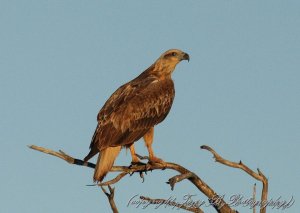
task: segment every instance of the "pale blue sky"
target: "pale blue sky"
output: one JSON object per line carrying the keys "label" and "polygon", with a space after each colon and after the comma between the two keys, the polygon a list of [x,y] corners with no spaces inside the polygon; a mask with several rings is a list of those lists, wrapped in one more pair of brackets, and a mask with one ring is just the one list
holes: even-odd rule
{"label": "pale blue sky", "polygon": [[[92,183],[92,169],[71,166],[56,158],[30,150],[25,145],[34,144],[57,150],[61,149],[78,158],[85,156],[96,124],[96,116],[103,103],[117,87],[133,78],[149,66],[164,51],[171,48],[179,48],[190,54],[190,63],[183,62],[177,68],[173,76],[176,88],[176,98],[168,118],[156,128],[154,147],[158,156],[168,161],[176,162],[193,171],[220,194],[225,194],[228,201],[230,195],[239,193],[248,198],[252,193],[251,189],[255,181],[242,172],[214,163],[211,154],[198,148],[204,144],[212,146],[223,156],[231,160],[241,160],[253,169],[259,167],[269,179],[269,198],[290,199],[293,195],[296,201],[295,205],[284,212],[295,213],[299,210],[300,192],[299,146],[300,134],[300,1],[266,0],[237,1],[227,0],[148,1],[134,0],[127,1],[39,0],[16,1],[12,0],[0,0],[0,139],[1,145],[0,212],[46,213],[59,212],[109,212],[110,208],[105,196],[99,188],[84,186]],[[149,207],[143,210],[125,206],[131,197],[138,194],[155,198],[166,198],[175,195],[180,202],[184,194],[196,194],[196,200],[207,199],[187,181],[178,184],[173,192],[165,182],[176,173],[169,171],[155,171],[147,175],[144,184],[137,175],[125,178],[116,185],[116,202],[121,212],[182,212],[170,209]],[[120,165],[128,165],[131,160],[129,153],[124,150],[116,162]],[[137,145],[139,154],[148,154],[141,140]],[[239,207],[240,212],[251,212],[246,208]],[[206,212],[214,212],[213,208],[202,208]],[[283,212],[272,209],[268,212]]]}

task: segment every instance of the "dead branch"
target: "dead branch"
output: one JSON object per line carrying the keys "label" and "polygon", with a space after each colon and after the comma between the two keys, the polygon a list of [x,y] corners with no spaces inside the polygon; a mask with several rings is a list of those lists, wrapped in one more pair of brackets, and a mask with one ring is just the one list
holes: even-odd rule
{"label": "dead branch", "polygon": [[[180,165],[170,162],[166,162],[164,165],[159,163],[143,165],[135,165],[130,167],[124,166],[113,166],[110,172],[122,172],[111,180],[98,184],[103,190],[103,186],[108,186],[110,190],[109,197],[107,192],[104,192],[109,199],[110,204],[113,211],[117,213],[117,208],[113,201],[114,189],[110,189],[110,185],[116,183],[128,174],[139,173],[144,180],[143,174],[150,170],[161,170],[168,169],[177,171],[180,174],[168,179],[170,180],[166,183],[170,185],[172,190],[174,189],[176,183],[180,182],[184,180],[188,180],[202,192],[206,196],[213,207],[220,213],[236,213],[237,211],[233,210],[225,201],[198,176],[194,173],[185,168]],[[263,182],[263,187],[262,200],[267,200],[267,192],[268,184],[267,180],[263,174],[258,170],[258,175],[250,169],[241,162],[237,164],[238,163],[231,162],[224,159],[220,156],[211,148],[207,146],[202,146],[201,149],[206,149],[212,152],[217,162],[223,163],[225,165],[233,167],[242,169],[255,178]],[[30,148],[47,154],[49,154],[58,157],[62,159],[71,164],[89,167],[90,168],[95,168],[95,164],[83,161],[79,159],[74,158],[68,155],[62,151],[56,152],[52,150],[33,145],[28,147]],[[138,156],[141,159],[147,159],[147,157]],[[265,213],[265,208],[261,209],[261,213]],[[199,212],[202,210],[198,209],[196,210]]]}
{"label": "dead branch", "polygon": [[107,197],[109,201],[111,208],[113,211],[113,213],[118,213],[118,211],[116,205],[114,201],[114,192],[115,188],[113,188],[109,185],[108,184],[108,188],[110,192],[109,194],[106,190],[105,190],[103,186],[101,186],[101,188],[104,193]]}
{"label": "dead branch", "polygon": [[186,173],[174,176],[175,177],[170,178],[168,182],[165,183],[170,184],[172,192],[174,190],[175,184],[185,179],[194,178],[192,177],[197,177],[194,173],[190,172]]}
{"label": "dead branch", "polygon": [[199,148],[204,149],[205,149],[211,152],[213,155],[215,159],[215,161],[230,167],[242,169],[243,170],[251,176],[257,180],[261,181],[263,185],[262,193],[261,198],[261,202],[262,206],[260,210],[260,213],[266,213],[266,205],[263,205],[267,202],[268,184],[268,180],[264,175],[259,169],[257,169],[258,173],[256,173],[240,161],[238,163],[227,160],[223,158],[214,150],[211,147],[204,145]]}
{"label": "dead branch", "polygon": [[35,145],[31,145],[27,147],[44,153],[55,156],[64,160],[70,164],[74,164],[76,165],[89,167],[94,169],[96,165],[92,163],[81,161],[83,160],[77,159],[76,159],[68,155],[61,150],[58,151],[60,152],[53,151],[53,150],[42,147],[40,147]]}

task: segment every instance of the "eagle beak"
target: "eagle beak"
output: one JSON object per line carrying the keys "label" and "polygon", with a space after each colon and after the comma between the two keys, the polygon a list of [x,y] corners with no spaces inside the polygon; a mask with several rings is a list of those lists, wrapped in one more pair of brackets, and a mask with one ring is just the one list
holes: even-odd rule
{"label": "eagle beak", "polygon": [[189,63],[190,58],[188,54],[186,53],[184,53],[183,57],[182,55],[182,60],[188,60]]}

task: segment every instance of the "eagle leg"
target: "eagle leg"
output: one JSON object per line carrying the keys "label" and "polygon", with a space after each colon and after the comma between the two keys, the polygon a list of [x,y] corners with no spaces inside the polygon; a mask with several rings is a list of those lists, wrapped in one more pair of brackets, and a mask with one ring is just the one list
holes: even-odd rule
{"label": "eagle leg", "polygon": [[165,162],[161,159],[155,156],[153,151],[152,146],[154,135],[154,127],[151,127],[147,133],[143,136],[145,143],[146,146],[148,150],[149,154],[149,164],[153,164],[158,163],[165,165]]}
{"label": "eagle leg", "polygon": [[141,162],[137,156],[135,152],[134,144],[132,143],[129,148],[131,153],[132,159],[131,165],[128,167],[131,167],[135,165],[146,165],[146,164]]}

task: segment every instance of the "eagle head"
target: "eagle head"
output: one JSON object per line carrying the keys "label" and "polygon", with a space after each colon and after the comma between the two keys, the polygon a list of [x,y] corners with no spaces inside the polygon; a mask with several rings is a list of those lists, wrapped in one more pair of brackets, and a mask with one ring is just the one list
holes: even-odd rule
{"label": "eagle head", "polygon": [[159,75],[166,76],[170,76],[170,75],[174,70],[177,64],[183,60],[189,60],[190,59],[188,54],[178,49],[170,49],[161,55],[155,63],[154,66],[155,67],[153,71],[156,73],[159,73]]}
{"label": "eagle head", "polygon": [[169,63],[176,63],[176,64],[183,60],[188,60],[189,62],[189,58],[190,59],[188,54],[178,49],[171,49],[167,51],[161,55],[160,59],[167,61]]}

